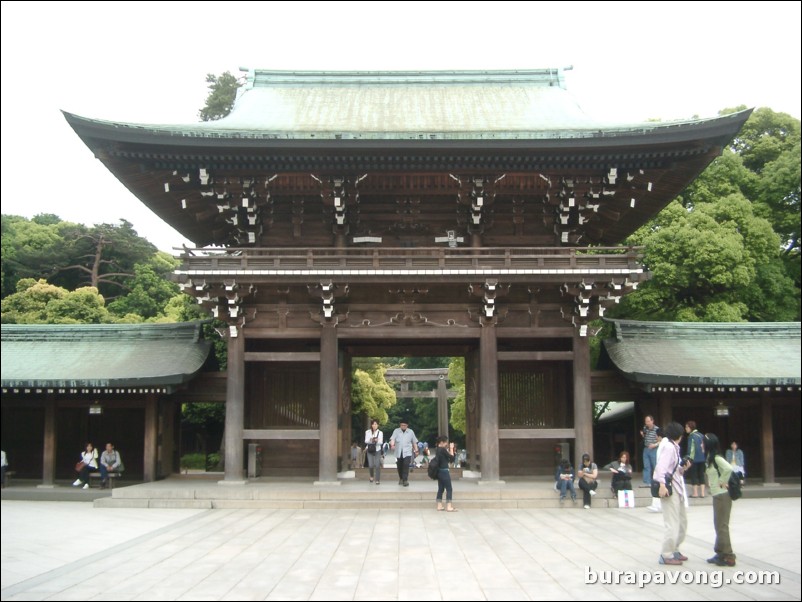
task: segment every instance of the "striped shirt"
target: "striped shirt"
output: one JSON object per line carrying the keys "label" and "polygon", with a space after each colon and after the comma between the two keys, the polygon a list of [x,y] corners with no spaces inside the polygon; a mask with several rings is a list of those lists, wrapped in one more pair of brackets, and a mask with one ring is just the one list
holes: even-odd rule
{"label": "striped shirt", "polygon": [[657,436],[660,428],[656,425],[655,425],[650,429],[643,427],[644,441],[644,446],[647,448],[657,443]]}

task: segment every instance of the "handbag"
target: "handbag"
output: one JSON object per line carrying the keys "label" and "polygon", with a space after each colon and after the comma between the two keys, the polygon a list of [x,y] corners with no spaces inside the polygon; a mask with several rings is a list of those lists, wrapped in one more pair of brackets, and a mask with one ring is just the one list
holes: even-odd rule
{"label": "handbag", "polygon": [[[678,460],[677,464],[670,474],[666,475],[666,481],[665,486],[668,492],[668,496],[673,496],[673,485],[672,481],[673,475],[679,465],[680,461]],[[659,492],[660,482],[653,480],[651,486],[651,494],[653,498],[659,498],[660,496]]]}
{"label": "handbag", "polygon": [[75,466],[75,471],[77,472],[81,472],[81,471],[86,465],[83,461],[79,461]]}
{"label": "handbag", "polygon": [[[366,449],[367,453],[372,454],[376,454],[378,450],[379,446],[378,442],[372,442],[367,444]],[[375,434],[371,431],[372,438],[378,438],[378,430]]]}

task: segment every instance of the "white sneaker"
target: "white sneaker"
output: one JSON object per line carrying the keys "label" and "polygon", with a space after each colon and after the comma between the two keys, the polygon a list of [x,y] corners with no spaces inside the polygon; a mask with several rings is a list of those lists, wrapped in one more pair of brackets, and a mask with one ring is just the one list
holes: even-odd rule
{"label": "white sneaker", "polygon": [[596,491],[594,490],[592,490],[588,493],[592,496],[595,496],[596,495]]}
{"label": "white sneaker", "polygon": [[88,482],[87,484],[84,484],[82,488],[83,489],[85,490],[89,488]]}
{"label": "white sneaker", "polygon": [[649,506],[648,508],[647,506],[647,510],[653,513],[657,513],[661,512],[661,509],[657,507],[653,506]]}
{"label": "white sneaker", "polygon": [[584,505],[584,509],[589,509],[592,508],[588,505]]}
{"label": "white sneaker", "polygon": [[80,479],[76,479],[72,484],[73,488],[74,487],[80,486],[82,482]]}

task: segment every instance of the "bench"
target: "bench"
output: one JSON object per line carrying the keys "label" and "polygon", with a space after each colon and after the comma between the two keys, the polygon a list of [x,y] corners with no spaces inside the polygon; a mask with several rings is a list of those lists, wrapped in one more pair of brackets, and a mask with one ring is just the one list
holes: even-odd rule
{"label": "bench", "polygon": [[[122,472],[107,472],[108,479],[108,483],[109,489],[113,489],[114,484],[114,480],[122,476]],[[101,475],[99,471],[94,471],[89,473],[90,483],[92,479],[100,479]]]}

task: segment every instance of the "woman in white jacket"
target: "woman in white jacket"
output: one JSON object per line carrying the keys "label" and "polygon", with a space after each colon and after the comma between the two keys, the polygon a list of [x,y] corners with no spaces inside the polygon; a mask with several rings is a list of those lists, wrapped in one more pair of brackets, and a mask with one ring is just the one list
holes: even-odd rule
{"label": "woman in white jacket", "polygon": [[379,427],[377,420],[373,419],[371,422],[371,427],[365,433],[366,450],[370,475],[370,482],[374,482],[374,471],[375,473],[375,481],[376,485],[380,485],[380,476],[383,459],[383,434]]}
{"label": "woman in white jacket", "polygon": [[84,465],[80,468],[78,478],[71,484],[75,487],[83,485],[83,489],[89,489],[89,472],[93,472],[98,471],[98,454],[92,443],[87,443],[85,451],[81,453],[81,462]]}

